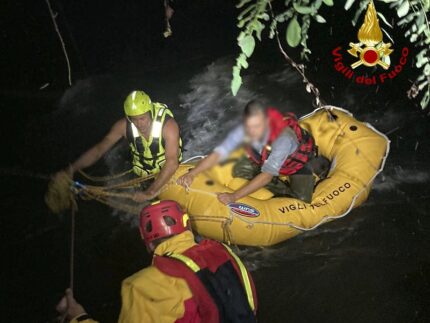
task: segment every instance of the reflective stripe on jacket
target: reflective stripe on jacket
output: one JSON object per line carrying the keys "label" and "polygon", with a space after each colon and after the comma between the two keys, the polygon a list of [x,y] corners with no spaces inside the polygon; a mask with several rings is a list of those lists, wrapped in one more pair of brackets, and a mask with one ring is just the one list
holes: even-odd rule
{"label": "reflective stripe on jacket", "polygon": [[[150,174],[157,174],[161,169],[166,160],[165,155],[165,143],[163,138],[162,131],[166,121],[173,117],[173,113],[168,109],[166,105],[159,103],[154,103],[154,110],[152,114],[153,119],[152,123],[152,127],[149,139],[147,140],[140,133],[135,125],[127,119],[127,124],[126,135],[132,154],[133,171],[139,176],[146,176]],[[182,161],[182,142],[180,137],[179,142],[179,153],[178,160]]]}
{"label": "reflective stripe on jacket", "polygon": [[251,277],[241,261],[230,248],[218,242],[211,240],[204,240],[182,253],[168,253],[154,257],[154,265],[162,272],[170,276],[185,279],[193,294],[193,298],[197,304],[198,314],[202,322],[213,323],[228,322],[235,323],[256,322],[255,315],[257,301],[255,291]]}

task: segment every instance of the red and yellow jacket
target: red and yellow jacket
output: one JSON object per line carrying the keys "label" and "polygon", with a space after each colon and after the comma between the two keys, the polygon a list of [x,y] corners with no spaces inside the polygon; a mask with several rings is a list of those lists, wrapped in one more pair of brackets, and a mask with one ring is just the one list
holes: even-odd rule
{"label": "red and yellow jacket", "polygon": [[[212,296],[206,290],[200,280],[190,277],[205,275],[219,265],[212,259],[221,259],[220,263],[230,259],[228,268],[233,268],[236,273],[242,288],[236,292],[244,296],[245,300],[235,306],[244,308],[244,301],[255,314],[257,303],[255,289],[251,278],[241,262],[228,248],[215,241],[205,240],[199,244],[195,242],[192,232],[187,231],[163,242],[155,249],[153,265],[138,272],[123,281],[121,293],[122,299],[122,307],[118,323],[195,323],[222,322],[226,310],[219,311]],[[92,318],[79,321],[79,317],[70,322],[75,323],[96,323]],[[249,315],[243,322],[253,322]],[[239,315],[247,316],[244,309]],[[223,271],[228,270],[223,267]],[[222,316],[219,312],[223,312]]]}

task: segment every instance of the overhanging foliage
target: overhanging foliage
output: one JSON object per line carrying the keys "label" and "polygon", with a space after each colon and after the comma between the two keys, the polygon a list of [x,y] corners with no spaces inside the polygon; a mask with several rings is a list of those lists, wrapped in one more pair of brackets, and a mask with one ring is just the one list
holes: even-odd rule
{"label": "overhanging foliage", "polygon": [[[308,60],[311,52],[307,44],[309,28],[312,22],[321,23],[326,23],[325,19],[319,12],[322,6],[333,6],[333,0],[284,0],[284,8],[281,13],[272,14],[269,0],[240,0],[236,7],[242,9],[238,17],[238,26],[241,30],[237,39],[241,52],[233,69],[233,77],[231,85],[232,94],[236,95],[242,83],[241,70],[249,67],[248,59],[255,50],[256,40],[261,41],[262,32],[265,28],[269,28],[269,38],[274,38],[280,25],[285,25],[285,41],[291,47],[301,47],[301,60]],[[409,98],[419,98],[420,104],[424,110],[429,104],[430,98],[430,29],[427,14],[430,8],[430,0],[375,0],[375,2],[383,3],[395,11],[399,19],[395,25],[405,30],[405,36],[413,46],[419,49],[416,59],[415,66],[421,72],[407,93]],[[351,23],[355,25],[369,3],[369,0],[347,0],[344,6],[345,10],[355,9],[355,13]],[[394,28],[382,14],[378,12],[378,16],[386,28]],[[394,42],[385,28],[381,28],[389,39]]]}

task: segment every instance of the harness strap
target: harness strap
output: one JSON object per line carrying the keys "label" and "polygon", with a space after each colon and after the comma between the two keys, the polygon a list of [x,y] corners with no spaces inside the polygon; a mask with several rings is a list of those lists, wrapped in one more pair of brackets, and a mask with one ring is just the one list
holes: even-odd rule
{"label": "harness strap", "polygon": [[[237,255],[226,245],[222,244],[228,252],[233,258],[238,266],[240,271],[242,280],[247,297],[248,302],[252,310],[255,311],[255,305],[253,293],[250,280],[249,275],[243,263]],[[199,265],[195,261],[188,257],[182,254],[170,253],[164,254],[164,256],[178,260],[184,264],[195,273],[198,273],[201,269]]]}
{"label": "harness strap", "polygon": [[190,258],[186,256],[181,254],[172,253],[168,253],[164,255],[170,258],[173,258],[182,262],[183,263],[194,272],[196,273],[202,269]]}
{"label": "harness strap", "polygon": [[250,280],[249,275],[243,263],[237,255],[232,251],[230,247],[225,244],[223,244],[223,245],[236,262],[240,270],[243,282],[247,296],[248,302],[252,310],[255,311],[255,305],[253,293]]}

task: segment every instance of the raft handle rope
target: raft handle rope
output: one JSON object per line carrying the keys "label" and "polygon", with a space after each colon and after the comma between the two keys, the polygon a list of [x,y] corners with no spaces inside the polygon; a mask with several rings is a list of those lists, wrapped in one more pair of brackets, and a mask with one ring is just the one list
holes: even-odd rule
{"label": "raft handle rope", "polygon": [[207,156],[205,155],[198,155],[191,157],[182,162],[181,163],[181,164],[185,164],[196,159],[203,159]]}

